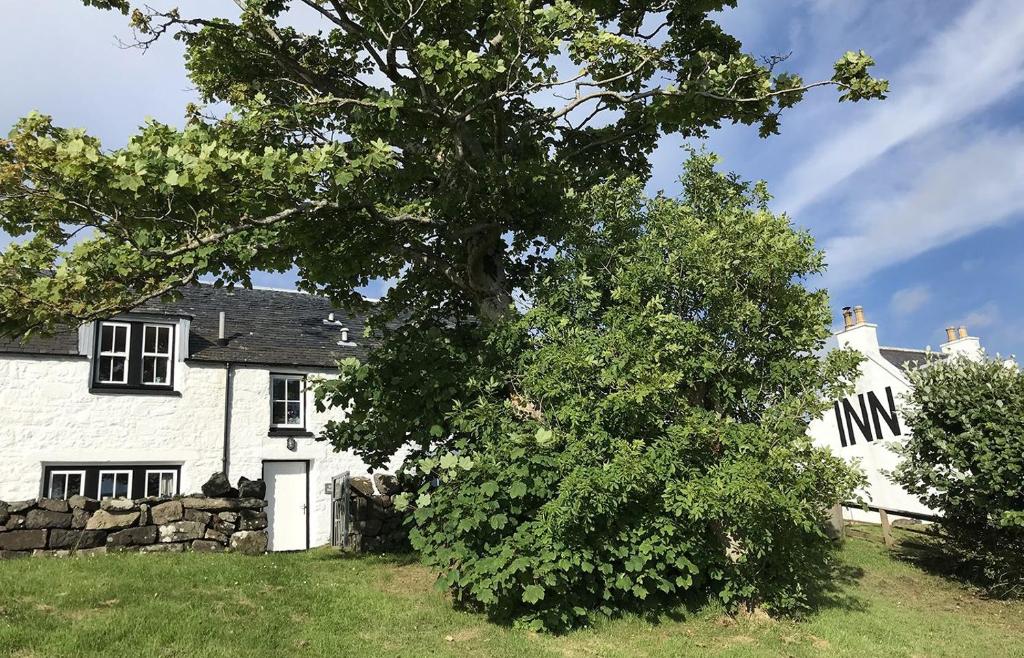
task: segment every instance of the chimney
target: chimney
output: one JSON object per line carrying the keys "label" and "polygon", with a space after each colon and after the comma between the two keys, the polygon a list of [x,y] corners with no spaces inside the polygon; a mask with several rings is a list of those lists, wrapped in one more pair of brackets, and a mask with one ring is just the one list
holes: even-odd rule
{"label": "chimney", "polygon": [[853,319],[853,315],[851,307],[847,306],[842,308],[842,312],[844,324],[844,330],[848,330],[852,327],[854,323]]}
{"label": "chimney", "polygon": [[867,323],[863,307],[858,305],[851,307],[847,306],[842,309],[844,325],[844,329],[836,334],[838,342],[841,347],[848,347],[866,354],[878,354],[877,325]]}
{"label": "chimney", "polygon": [[958,355],[977,361],[983,358],[984,353],[980,344],[980,338],[969,336],[966,326],[962,325],[958,327],[947,327],[946,332],[947,342],[941,345],[941,352],[946,355]]}
{"label": "chimney", "polygon": [[346,328],[342,328],[341,331],[342,341],[347,343],[349,339],[348,338],[348,329]]}
{"label": "chimney", "polygon": [[221,311],[219,314],[219,326],[217,344],[222,347],[226,346],[228,342],[225,333],[225,312]]}

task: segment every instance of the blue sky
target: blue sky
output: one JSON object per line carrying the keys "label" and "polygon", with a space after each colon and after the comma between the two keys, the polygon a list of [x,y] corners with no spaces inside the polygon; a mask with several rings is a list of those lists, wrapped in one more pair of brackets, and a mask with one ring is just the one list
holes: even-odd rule
{"label": "blue sky", "polygon": [[[864,48],[878,60],[877,74],[891,79],[891,98],[881,103],[838,104],[834,91],[820,90],[783,116],[782,135],[763,140],[745,126],[726,126],[711,136],[706,145],[724,158],[723,166],[751,179],[765,179],[776,198],[772,205],[809,229],[826,252],[830,268],[822,283],[830,289],[834,307],[863,304],[884,345],[937,347],[948,324],[966,324],[991,352],[1024,355],[1024,102],[1024,6],[1001,0],[741,0],[740,8],[724,12],[719,19],[756,55],[793,53],[785,66],[810,81],[829,77],[832,62],[845,50]],[[183,69],[180,46],[168,40],[145,53],[119,49],[115,37],[129,35],[123,16],[84,8],[71,0],[0,1],[0,131],[33,108],[52,115],[59,125],[85,127],[109,146],[121,145],[146,116],[180,125],[184,104],[195,97]],[[676,191],[682,153],[680,140],[666,138],[657,152],[652,190]],[[198,6],[205,13],[233,13],[231,1],[181,0],[183,14]],[[291,287],[290,275],[261,275],[260,284]]]}

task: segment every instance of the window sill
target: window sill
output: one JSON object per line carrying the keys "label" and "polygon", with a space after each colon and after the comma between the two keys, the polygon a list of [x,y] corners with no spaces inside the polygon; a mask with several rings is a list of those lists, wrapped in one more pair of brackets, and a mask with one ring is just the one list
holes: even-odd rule
{"label": "window sill", "polygon": [[95,395],[128,395],[181,397],[181,392],[170,389],[151,388],[119,387],[94,386],[89,388],[89,393]]}
{"label": "window sill", "polygon": [[303,428],[283,428],[271,427],[268,432],[268,437],[295,437],[304,438],[313,437],[314,433]]}

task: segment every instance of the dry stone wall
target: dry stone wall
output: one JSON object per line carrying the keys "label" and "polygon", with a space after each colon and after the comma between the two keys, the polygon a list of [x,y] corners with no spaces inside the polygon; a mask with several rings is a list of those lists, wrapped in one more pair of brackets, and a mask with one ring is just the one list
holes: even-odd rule
{"label": "dry stone wall", "polygon": [[[122,551],[155,552],[182,552],[187,550],[207,552],[231,551],[247,554],[265,553],[268,545],[266,503],[261,497],[214,497],[197,495],[165,498],[95,500],[76,495],[67,500],[38,499],[15,502],[0,502],[0,559],[32,555],[85,555]],[[263,492],[261,481],[257,486],[241,487],[251,492]]]}
{"label": "dry stone wall", "polygon": [[372,478],[363,476],[351,478],[349,482],[350,487],[349,510],[351,522],[348,535],[348,549],[358,552],[400,552],[410,550],[404,514],[394,508],[394,497],[403,490],[394,475],[377,473]]}

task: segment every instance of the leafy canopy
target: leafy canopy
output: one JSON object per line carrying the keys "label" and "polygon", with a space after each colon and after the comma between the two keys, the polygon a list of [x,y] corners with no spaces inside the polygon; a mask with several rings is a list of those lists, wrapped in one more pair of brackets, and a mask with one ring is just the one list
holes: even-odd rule
{"label": "leafy canopy", "polygon": [[[842,101],[882,97],[887,84],[868,75],[872,59],[862,52],[842,55],[830,79],[809,83],[779,68],[785,58],[755,59],[715,22],[713,13],[735,3],[722,0],[631,2],[604,0],[537,2],[478,0],[236,0],[238,12],[226,18],[189,17],[176,10],[158,12],[125,0],[85,0],[85,4],[130,14],[140,48],[170,36],[185,42],[185,66],[204,103],[227,115],[211,117],[204,107],[189,106],[185,129],[148,122],[123,147],[107,149],[83,131],[56,127],[46,115],[28,115],[0,145],[0,229],[25,239],[0,254],[0,332],[17,333],[100,317],[204,276],[246,285],[253,270],[283,271],[297,265],[302,286],[355,304],[353,289],[376,277],[396,280],[382,307],[385,315],[498,318],[564,235],[567,200],[611,174],[647,175],[649,155],[662,134],[700,136],[725,121],[756,125],[763,136],[778,131],[780,114],[816,85],[837,87]],[[293,26],[313,20],[322,28],[308,34]]]}
{"label": "leafy canopy", "polygon": [[[582,199],[572,247],[560,253],[537,286],[533,308],[495,329],[487,342],[494,367],[464,367],[466,398],[454,407],[432,442],[410,460],[426,484],[405,502],[414,508],[413,542],[459,601],[503,619],[516,618],[535,627],[562,629],[626,609],[679,600],[690,593],[714,594],[732,604],[751,601],[779,611],[800,608],[828,559],[829,543],[820,528],[830,506],[855,490],[860,477],[829,450],[812,446],[806,426],[851,379],[858,359],[840,350],[824,361],[815,356],[827,336],[831,317],[824,292],[807,289],[801,282],[823,265],[808,235],[767,210],[765,190],[713,171],[711,156],[698,156],[687,165],[682,199],[645,199],[638,179],[600,185]],[[358,447],[362,439],[337,433],[338,447]],[[352,382],[344,377],[332,385],[347,399]],[[494,382],[513,382],[513,394]],[[530,400],[534,406],[526,410],[516,399]]]}
{"label": "leafy canopy", "polygon": [[963,357],[932,361],[907,373],[913,388],[908,396],[907,422],[913,429],[911,437],[895,448],[902,457],[893,479],[942,516],[941,524],[946,545],[956,555],[959,570],[1001,595],[1024,596],[1024,471],[1024,376],[1017,366],[1010,366],[997,359],[974,361]]}

